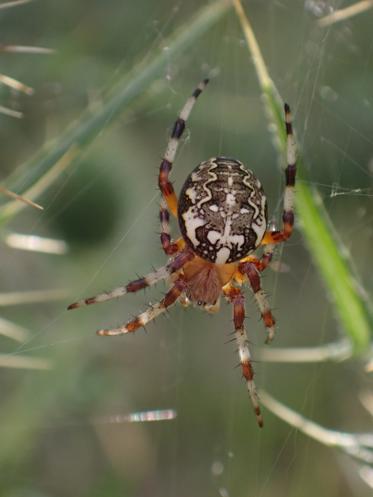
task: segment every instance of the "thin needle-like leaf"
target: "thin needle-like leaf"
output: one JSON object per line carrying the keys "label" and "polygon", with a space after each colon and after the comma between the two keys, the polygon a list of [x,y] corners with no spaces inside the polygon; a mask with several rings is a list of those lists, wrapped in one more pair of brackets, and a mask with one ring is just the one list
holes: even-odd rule
{"label": "thin needle-like leaf", "polygon": [[361,0],[343,9],[337,10],[330,14],[322,18],[318,22],[319,27],[327,27],[338,22],[343,21],[373,8],[373,0]]}
{"label": "thin needle-like leaf", "polygon": [[20,6],[24,4],[30,3],[33,0],[15,0],[11,1],[3,3],[0,4],[0,9],[6,9]]}
{"label": "thin needle-like leaf", "polygon": [[[26,196],[30,198],[36,198],[52,184],[60,174],[69,167],[77,154],[78,148],[74,145],[64,153],[57,162],[50,167],[25,193]],[[23,209],[24,205],[18,202],[11,202],[0,208],[0,216],[6,219],[13,216]]]}
{"label": "thin needle-like leaf", "polygon": [[126,414],[119,414],[107,416],[96,417],[91,420],[91,423],[95,425],[104,424],[138,423],[151,422],[168,421],[176,419],[177,415],[176,410],[172,409],[158,409],[156,410],[149,410],[145,411],[133,412]]}
{"label": "thin needle-like leaf", "polygon": [[353,352],[350,340],[345,339],[340,341],[316,347],[292,348],[263,348],[259,350],[257,355],[259,360],[267,362],[286,363],[302,363],[329,362],[341,362],[351,357]]}
{"label": "thin needle-like leaf", "polygon": [[[136,66],[119,81],[104,100],[99,102],[96,106],[90,106],[78,122],[73,125],[52,144],[45,148],[33,159],[25,164],[8,179],[7,187],[13,190],[30,191],[35,184],[39,184],[37,191],[33,190],[33,195],[28,194],[29,197],[34,198],[42,193],[49,184],[44,184],[42,179],[68,151],[74,148],[82,152],[82,147],[88,145],[102,130],[116,119],[123,110],[127,106],[143,93],[154,80],[160,77],[172,59],[178,57],[193,44],[210,28],[218,22],[231,7],[231,0],[220,0],[203,7],[168,39],[164,39],[161,47],[157,53],[153,53]],[[0,222],[4,221],[17,212],[20,209],[13,204],[10,209],[7,205],[0,208]]]}
{"label": "thin needle-like leaf", "polygon": [[63,240],[42,237],[35,235],[30,235],[10,232],[6,232],[2,234],[6,245],[15,249],[27,251],[60,255],[66,254],[68,251],[68,244]]}
{"label": "thin needle-like leaf", "polygon": [[32,95],[34,91],[33,88],[32,88],[17,80],[13,78],[3,74],[0,74],[0,83],[1,83],[17,91],[22,92],[28,95]]}
{"label": "thin needle-like leaf", "polygon": [[25,204],[40,210],[44,210],[42,206],[30,200],[23,196],[17,194],[0,185],[0,193],[17,201],[23,202]]}
{"label": "thin needle-like leaf", "polygon": [[46,370],[50,370],[52,367],[52,363],[48,360],[43,358],[23,356],[22,355],[0,354],[0,367],[7,368],[25,369]]}
{"label": "thin needle-like leaf", "polygon": [[350,433],[337,431],[328,429],[306,418],[278,401],[265,391],[261,389],[260,394],[261,403],[265,406],[278,417],[303,433],[323,444],[330,447],[335,447],[364,463],[373,464],[372,437],[370,433]]}
{"label": "thin needle-like leaf", "polygon": [[45,55],[54,54],[56,50],[50,48],[33,46],[12,45],[4,44],[0,44],[0,52],[7,53],[13,53],[34,54],[38,54]]}
{"label": "thin needle-like leaf", "polygon": [[[332,297],[336,313],[352,343],[355,354],[366,350],[369,344],[372,325],[371,303],[367,300],[356,277],[353,273],[351,262],[331,223],[321,198],[315,189],[311,188],[308,181],[298,181],[296,189],[296,202],[297,214],[306,242],[329,293]],[[264,96],[267,113],[274,127],[276,136],[280,145],[280,149],[283,154],[286,146],[286,137],[283,120],[282,102],[277,90],[269,74],[252,28],[239,0],[232,0],[245,37]],[[305,170],[300,155],[297,160],[298,166],[298,180],[305,180]]]}
{"label": "thin needle-like leaf", "polygon": [[373,358],[370,358],[367,363],[365,367],[365,371],[368,373],[372,373],[373,371]]}
{"label": "thin needle-like leaf", "polygon": [[0,106],[0,113],[7,116],[20,119],[23,117],[23,113],[19,111],[16,111],[14,110],[1,105]]}
{"label": "thin needle-like leaf", "polygon": [[361,402],[363,406],[372,417],[373,417],[373,392],[368,390],[366,390],[361,393],[359,397]]}
{"label": "thin needle-like leaf", "polygon": [[30,291],[16,292],[0,293],[0,307],[4,307],[8,306],[28,304],[42,303],[59,300],[66,298],[68,294],[67,290],[59,289],[49,289],[47,290],[34,290]]}
{"label": "thin needle-like leaf", "polygon": [[26,329],[12,322],[0,317],[0,335],[10,338],[21,343],[27,339],[29,333]]}

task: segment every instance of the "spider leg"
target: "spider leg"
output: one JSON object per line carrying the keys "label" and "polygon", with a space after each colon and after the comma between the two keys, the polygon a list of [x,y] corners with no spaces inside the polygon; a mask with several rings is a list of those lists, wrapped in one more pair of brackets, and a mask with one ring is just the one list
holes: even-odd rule
{"label": "spider leg", "polygon": [[179,143],[181,137],[185,128],[186,122],[199,95],[205,88],[209,80],[205,78],[197,87],[194,91],[191,97],[188,98],[174,124],[168,144],[166,149],[165,154],[160,166],[159,179],[159,187],[163,197],[167,204],[168,208],[173,215],[177,218],[177,207],[178,201],[171,182],[169,180],[169,176],[175,157]]}
{"label": "spider leg", "polygon": [[296,173],[296,144],[294,134],[293,134],[291,113],[288,104],[285,104],[285,120],[287,139],[287,165],[285,172],[286,183],[284,197],[284,207],[282,219],[283,221],[283,229],[280,231],[267,231],[265,234],[261,243],[263,245],[280,243],[288,239],[292,234],[294,222],[294,210],[295,190],[294,192]]}
{"label": "spider leg", "polygon": [[275,320],[270,309],[268,301],[266,296],[261,286],[260,275],[254,263],[248,262],[243,262],[239,264],[238,271],[241,275],[246,275],[253,291],[255,300],[259,309],[261,316],[266,327],[268,332],[267,334],[266,343],[270,343],[273,339],[275,334]]}
{"label": "spider leg", "polygon": [[189,251],[184,251],[179,254],[168,264],[136,280],[131,281],[127,285],[118,287],[108,292],[101,293],[95,296],[80,300],[69,305],[67,310],[75,309],[84,306],[99,303],[118,298],[128,293],[133,293],[150,286],[154,285],[160,281],[169,278],[174,273],[179,270],[190,260],[195,256]]}
{"label": "spider leg", "polygon": [[97,334],[101,336],[112,336],[134,332],[139,328],[144,326],[151,321],[164,312],[175,303],[186,288],[186,283],[184,278],[181,274],[178,279],[174,283],[174,284],[161,301],[151,306],[145,311],[126,324],[117,328],[107,329],[102,329],[97,331]]}
{"label": "spider leg", "polygon": [[268,244],[263,246],[263,253],[261,257],[259,258],[255,256],[251,255],[248,256],[240,260],[241,263],[245,262],[249,262],[253,264],[254,264],[258,271],[262,272],[263,271],[268,267],[272,260],[273,255],[275,247],[275,245],[273,244]]}
{"label": "spider leg", "polygon": [[252,364],[248,337],[244,325],[245,314],[244,301],[244,296],[240,289],[228,284],[223,290],[226,297],[233,305],[233,318],[235,330],[235,335],[243,377],[245,378],[249,394],[259,427],[263,427],[263,419],[260,408],[258,396],[254,380],[254,372]]}
{"label": "spider leg", "polygon": [[166,202],[162,197],[160,205],[160,214],[161,232],[160,236],[162,247],[164,251],[167,255],[172,255],[178,252],[185,247],[185,243],[184,239],[180,237],[175,241],[172,240],[170,234],[170,222],[169,211],[168,211]]}
{"label": "spider leg", "polygon": [[191,303],[190,299],[187,297],[185,293],[182,293],[179,298],[179,302],[182,306],[182,307],[186,308],[190,307]]}

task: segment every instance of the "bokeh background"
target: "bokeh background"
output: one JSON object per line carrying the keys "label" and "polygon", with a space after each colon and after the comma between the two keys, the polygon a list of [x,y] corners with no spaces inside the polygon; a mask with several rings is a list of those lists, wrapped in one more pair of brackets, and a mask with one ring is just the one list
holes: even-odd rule
{"label": "bokeh background", "polygon": [[[107,127],[84,153],[39,200],[46,209],[41,213],[27,208],[6,229],[65,240],[69,253],[60,256],[18,251],[1,244],[1,292],[48,289],[66,289],[66,299],[57,302],[3,307],[0,315],[32,331],[22,345],[0,336],[0,352],[42,357],[54,364],[51,370],[0,369],[0,494],[7,497],[146,496],[326,496],[369,495],[369,487],[359,478],[356,464],[350,459],[305,437],[264,409],[265,429],[258,430],[237,363],[234,344],[227,342],[232,329],[231,310],[225,303],[219,315],[209,316],[195,309],[173,308],[168,315],[131,337],[97,338],[94,330],[123,322],[163,295],[165,285],[117,301],[72,312],[64,311],[71,301],[115,287],[166,262],[159,244],[157,171],[175,115],[200,79],[212,72],[216,75],[193,112],[172,174],[178,191],[188,172],[204,159],[221,154],[239,158],[257,173],[267,193],[272,221],[279,224],[282,207],[283,180],[257,81],[237,20],[232,11],[179,58],[171,58],[164,74],[111,125]],[[371,294],[373,162],[372,121],[373,92],[372,10],[325,30],[317,27],[317,18],[351,2],[295,0],[269,1],[244,1],[273,79],[283,97],[293,105],[296,129],[311,183],[318,188],[337,232],[351,255],[365,289]],[[160,46],[167,50],[167,36],[188,20],[204,2],[171,0],[38,1],[0,12],[1,43],[45,46],[57,50],[53,56],[1,54],[1,72],[22,80],[36,90],[30,98],[1,87],[1,103],[23,111],[23,120],[0,116],[1,180],[36,153],[44,143],[56,137],[121,76],[132,69],[145,56],[152,58]],[[322,425],[344,431],[368,431],[372,420],[359,402],[359,395],[369,384],[359,360],[335,364],[272,364],[256,361],[256,383],[284,403]],[[299,230],[276,255],[288,272],[267,271],[263,279],[278,322],[278,334],[273,347],[312,347],[337,340],[342,334],[326,292]],[[177,419],[155,423],[115,423],[107,417],[150,409],[175,409]],[[250,293],[247,292],[248,329],[254,358],[264,343],[264,331]]]}

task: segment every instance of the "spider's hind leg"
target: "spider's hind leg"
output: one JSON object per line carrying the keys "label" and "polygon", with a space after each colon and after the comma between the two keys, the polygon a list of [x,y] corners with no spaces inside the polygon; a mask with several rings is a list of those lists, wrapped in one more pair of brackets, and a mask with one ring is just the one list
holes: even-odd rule
{"label": "spider's hind leg", "polygon": [[258,395],[254,381],[254,373],[249,346],[249,340],[244,325],[245,314],[244,301],[244,296],[239,288],[237,288],[231,285],[226,285],[224,292],[225,296],[233,305],[233,318],[235,330],[235,335],[243,377],[245,378],[249,394],[259,427],[263,427],[263,419],[260,408]]}
{"label": "spider's hind leg", "polygon": [[238,270],[241,275],[246,275],[249,281],[252,291],[253,291],[255,300],[260,312],[265,326],[267,330],[267,334],[266,343],[270,343],[273,339],[275,335],[275,320],[270,308],[269,303],[267,297],[265,293],[261,287],[260,275],[254,263],[248,262],[241,262],[239,266]]}

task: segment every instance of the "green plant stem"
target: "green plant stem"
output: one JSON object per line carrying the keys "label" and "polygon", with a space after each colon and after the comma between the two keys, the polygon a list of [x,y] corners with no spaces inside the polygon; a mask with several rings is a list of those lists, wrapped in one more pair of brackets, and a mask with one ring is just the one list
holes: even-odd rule
{"label": "green plant stem", "polygon": [[[372,320],[370,303],[366,301],[358,290],[359,285],[352,269],[352,265],[341,242],[337,237],[321,198],[315,189],[310,187],[306,179],[306,170],[303,164],[302,158],[298,155],[297,164],[296,206],[296,213],[307,244],[316,266],[333,301],[336,313],[346,333],[352,342],[354,353],[358,354],[367,350],[369,345]],[[278,139],[281,153],[285,153],[286,147],[286,135],[285,131],[282,101],[276,88],[270,77],[252,28],[239,0],[232,0],[249,49],[263,94],[267,113],[276,130],[275,134]]]}

